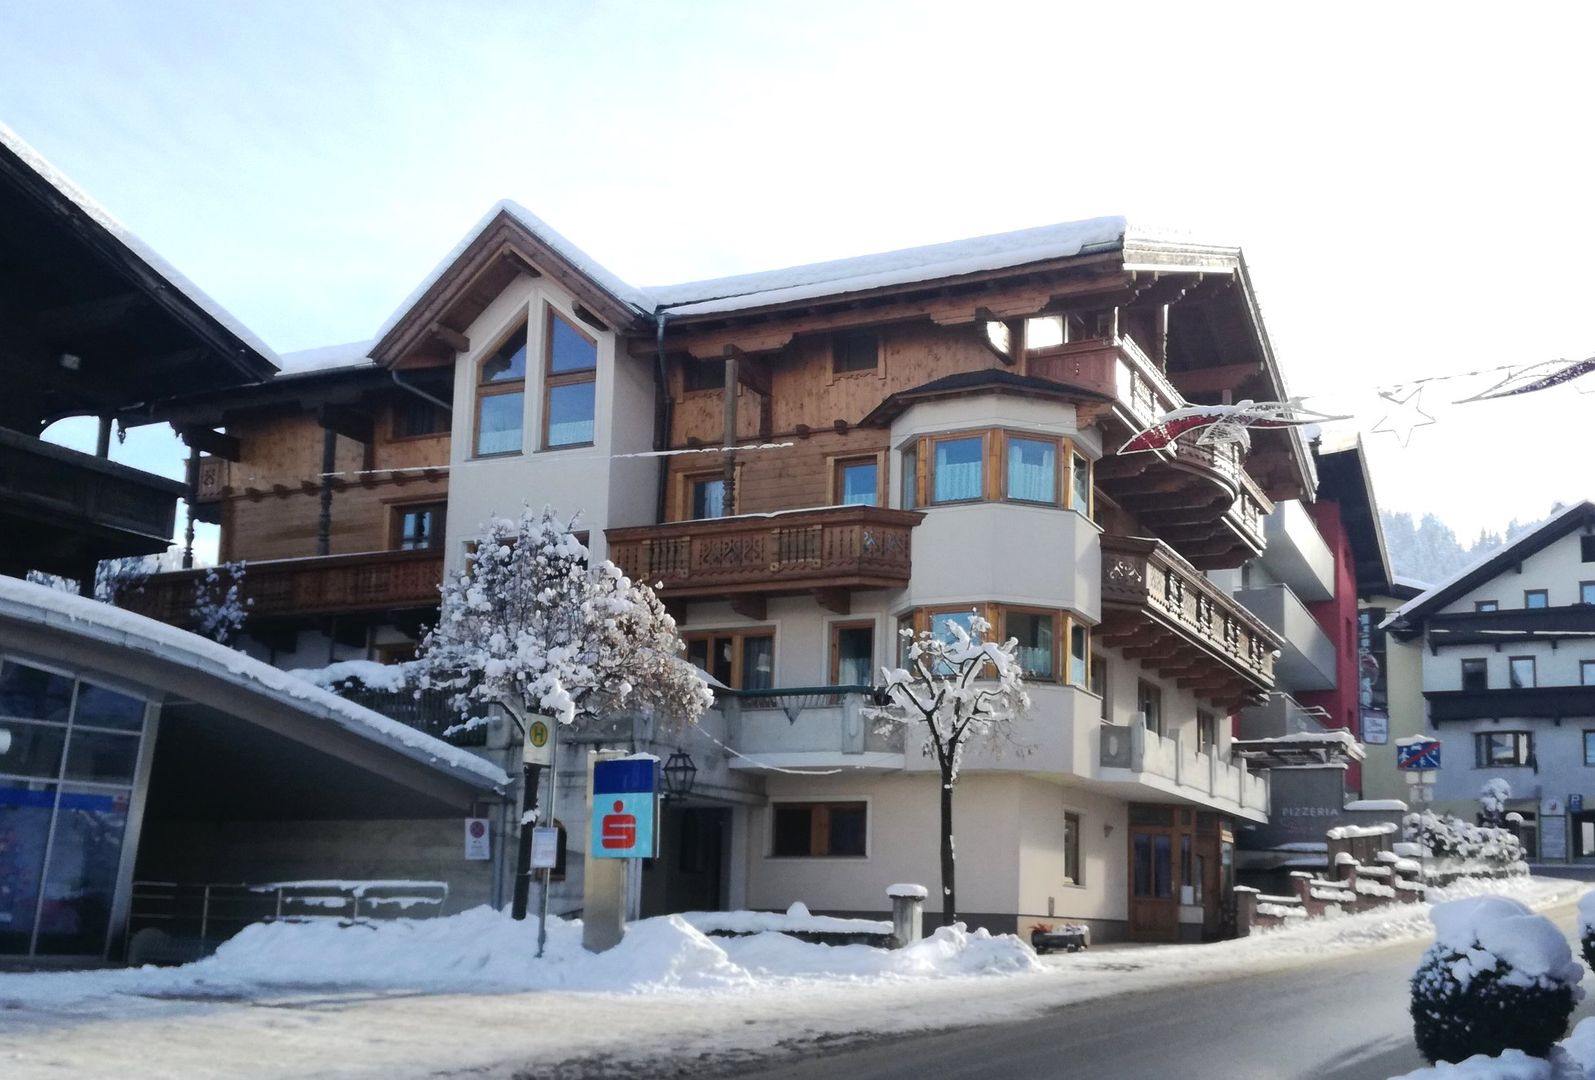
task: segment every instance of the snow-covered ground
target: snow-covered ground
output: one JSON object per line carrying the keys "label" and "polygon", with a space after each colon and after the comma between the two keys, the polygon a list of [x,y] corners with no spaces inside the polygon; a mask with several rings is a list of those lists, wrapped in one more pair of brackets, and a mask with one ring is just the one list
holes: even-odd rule
{"label": "snow-covered ground", "polygon": [[[339,929],[332,923],[252,928],[212,959],[178,969],[0,975],[0,1076],[423,1076],[442,1073],[497,1077],[584,1057],[583,1075],[626,1075],[629,1062],[713,1054],[747,1059],[808,1040],[1022,1019],[1061,1005],[1115,994],[1197,983],[1312,962],[1329,955],[1429,936],[1428,905],[1409,905],[1299,925],[1217,945],[1107,948],[1038,961],[1013,938],[943,931],[912,949],[889,954],[866,948],[807,945],[775,934],[710,940],[676,917],[634,924],[622,946],[597,958],[581,953],[576,926],[554,926],[544,961],[534,959],[535,923],[516,924],[484,909],[454,918]],[[1461,884],[1448,895],[1509,891],[1534,907],[1570,900],[1587,886],[1567,880],[1521,879]]]}
{"label": "snow-covered ground", "polygon": [[1579,1022],[1572,1032],[1553,1050],[1551,1060],[1534,1058],[1519,1050],[1509,1050],[1498,1056],[1490,1057],[1478,1055],[1457,1063],[1440,1063],[1430,1068],[1420,1069],[1391,1080],[1584,1080],[1595,1075],[1595,1017]]}

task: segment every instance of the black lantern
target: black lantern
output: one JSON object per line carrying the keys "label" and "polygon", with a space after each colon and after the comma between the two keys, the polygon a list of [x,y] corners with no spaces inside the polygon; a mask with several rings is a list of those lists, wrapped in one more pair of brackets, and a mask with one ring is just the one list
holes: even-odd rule
{"label": "black lantern", "polygon": [[689,754],[677,749],[667,760],[662,769],[666,798],[684,798],[691,794],[697,770]]}

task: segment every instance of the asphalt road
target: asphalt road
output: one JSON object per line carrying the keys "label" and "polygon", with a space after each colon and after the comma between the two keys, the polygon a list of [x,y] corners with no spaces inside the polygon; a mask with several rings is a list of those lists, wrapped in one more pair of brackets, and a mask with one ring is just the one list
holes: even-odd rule
{"label": "asphalt road", "polygon": [[[1425,1065],[1411,1040],[1407,983],[1427,942],[1386,947],[1314,965],[1181,988],[1121,996],[1073,1005],[1022,1023],[953,1030],[940,1034],[882,1040],[796,1062],[766,1064],[736,1074],[780,1080],[949,1080],[960,1078],[1166,1080],[1385,1080]],[[1569,903],[1546,912],[1574,942],[1575,908]],[[1572,1022],[1595,1013],[1595,1002],[1585,1001]]]}

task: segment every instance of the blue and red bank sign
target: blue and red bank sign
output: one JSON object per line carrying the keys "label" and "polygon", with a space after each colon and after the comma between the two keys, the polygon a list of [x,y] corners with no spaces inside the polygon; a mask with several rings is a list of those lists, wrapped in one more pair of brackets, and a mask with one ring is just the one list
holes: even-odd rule
{"label": "blue and red bank sign", "polygon": [[590,850],[598,858],[656,858],[656,821],[658,761],[650,758],[627,758],[595,762],[593,776],[593,802]]}

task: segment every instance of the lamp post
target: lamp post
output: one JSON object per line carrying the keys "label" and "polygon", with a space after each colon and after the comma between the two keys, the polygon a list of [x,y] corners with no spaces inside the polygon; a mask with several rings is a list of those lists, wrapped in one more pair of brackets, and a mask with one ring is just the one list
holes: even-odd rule
{"label": "lamp post", "polygon": [[698,770],[689,754],[678,750],[671,754],[661,769],[663,777],[666,798],[685,798],[691,793]]}

